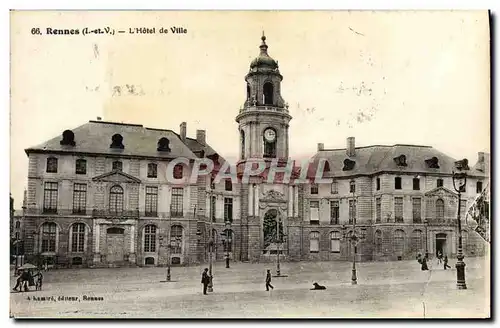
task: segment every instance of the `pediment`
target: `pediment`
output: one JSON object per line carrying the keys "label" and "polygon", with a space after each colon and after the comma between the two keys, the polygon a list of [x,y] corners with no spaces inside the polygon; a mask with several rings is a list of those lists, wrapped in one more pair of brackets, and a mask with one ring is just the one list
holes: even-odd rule
{"label": "pediment", "polygon": [[454,198],[458,197],[457,193],[454,192],[446,188],[442,187],[438,187],[434,189],[426,193],[425,192],[425,196],[430,197],[446,197],[444,196],[450,197],[454,197]]}
{"label": "pediment", "polygon": [[112,172],[105,173],[101,175],[97,176],[92,179],[94,181],[108,182],[127,183],[141,183],[141,180],[135,177],[120,171],[110,171]]}

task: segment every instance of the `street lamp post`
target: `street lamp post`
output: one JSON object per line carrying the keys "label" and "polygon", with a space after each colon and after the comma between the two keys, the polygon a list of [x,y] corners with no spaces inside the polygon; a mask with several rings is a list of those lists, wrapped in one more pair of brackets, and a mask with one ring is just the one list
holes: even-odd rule
{"label": "street lamp post", "polygon": [[213,234],[213,230],[212,226],[214,213],[215,210],[212,201],[212,194],[213,186],[214,185],[210,184],[210,188],[208,192],[209,196],[209,219],[210,223],[209,228],[209,282],[207,286],[207,291],[209,292],[213,292],[213,284],[212,263],[212,258],[214,243]]}
{"label": "street lamp post", "polygon": [[226,249],[226,268],[230,268],[230,264],[229,266],[230,260],[230,247],[232,242],[231,223],[229,220],[226,220],[225,225],[225,233],[223,234],[225,247]]}
{"label": "street lamp post", "polygon": [[[351,238],[352,245],[354,246],[353,258],[352,263],[353,263],[352,268],[352,274],[351,281],[352,285],[356,285],[357,283],[356,261],[357,249],[357,244],[358,238],[356,235],[356,215],[355,210],[356,206],[355,201],[356,203],[355,196],[355,185],[351,186],[352,196],[352,205],[351,209],[352,219],[352,226],[353,230]],[[354,181],[350,183],[354,184]]]}
{"label": "street lamp post", "polygon": [[428,222],[427,218],[424,219],[425,233],[425,257],[428,261]]}
{"label": "street lamp post", "polygon": [[467,289],[466,283],[465,272],[465,264],[463,260],[464,258],[462,244],[462,234],[460,213],[461,211],[461,193],[466,191],[467,174],[462,170],[468,170],[468,163],[467,158],[459,161],[455,162],[455,166],[458,172],[453,171],[452,174],[454,188],[458,194],[458,206],[457,215],[459,239],[458,246],[456,269],[457,271],[457,289]]}

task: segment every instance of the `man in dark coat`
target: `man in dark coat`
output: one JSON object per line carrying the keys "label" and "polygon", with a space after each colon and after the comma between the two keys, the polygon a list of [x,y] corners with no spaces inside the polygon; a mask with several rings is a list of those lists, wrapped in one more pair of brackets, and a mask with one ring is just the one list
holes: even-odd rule
{"label": "man in dark coat", "polygon": [[444,257],[443,265],[444,263],[444,270],[446,270],[448,268],[452,269],[451,268],[448,264],[448,258],[446,254]]}
{"label": "man in dark coat", "polygon": [[422,258],[421,263],[421,269],[422,271],[429,270],[427,265],[427,261],[428,259],[427,254]]}
{"label": "man in dark coat", "polygon": [[207,287],[210,281],[210,278],[208,274],[208,268],[205,268],[202,274],[202,277],[201,282],[203,285],[203,294],[206,295],[207,293]]}
{"label": "man in dark coat", "polygon": [[269,287],[271,287],[271,289],[275,289],[274,288],[271,284],[271,274],[269,269],[267,270],[266,281],[266,291],[269,291]]}

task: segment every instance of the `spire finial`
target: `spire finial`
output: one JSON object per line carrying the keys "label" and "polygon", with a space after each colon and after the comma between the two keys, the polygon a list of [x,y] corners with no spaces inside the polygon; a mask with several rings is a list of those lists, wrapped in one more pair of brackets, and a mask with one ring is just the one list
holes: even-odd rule
{"label": "spire finial", "polygon": [[265,41],[266,41],[266,37],[264,31],[262,31],[262,36],[261,38],[262,42],[260,46],[261,52],[261,54],[266,54],[267,56],[267,49],[268,47]]}

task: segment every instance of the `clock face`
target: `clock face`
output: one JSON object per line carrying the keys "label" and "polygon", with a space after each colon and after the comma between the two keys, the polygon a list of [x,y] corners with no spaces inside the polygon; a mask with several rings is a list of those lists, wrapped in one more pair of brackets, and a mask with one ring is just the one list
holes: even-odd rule
{"label": "clock face", "polygon": [[275,140],[276,136],[276,135],[275,131],[271,129],[267,129],[266,131],[265,129],[264,136],[267,142],[273,142]]}

